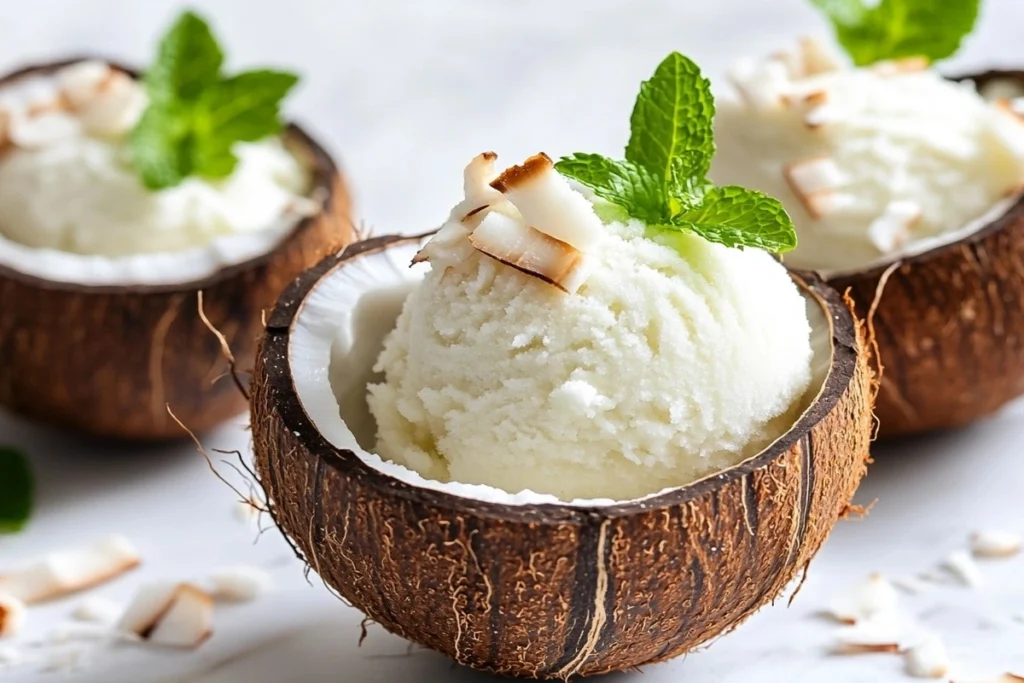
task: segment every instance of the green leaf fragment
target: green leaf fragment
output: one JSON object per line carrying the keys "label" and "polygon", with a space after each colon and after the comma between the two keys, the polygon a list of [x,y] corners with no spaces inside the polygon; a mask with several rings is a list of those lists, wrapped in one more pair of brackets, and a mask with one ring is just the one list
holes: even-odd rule
{"label": "green leaf fragment", "polygon": [[970,33],[979,15],[980,0],[884,0],[871,7],[862,0],[812,0],[833,23],[837,39],[859,67],[884,60],[911,57],[925,57],[932,62],[951,56],[958,50],[964,37]]}
{"label": "green leaf fragment", "polygon": [[650,223],[662,220],[665,201],[665,184],[663,179],[652,174],[644,168],[627,161],[616,161],[600,155],[580,153],[560,159],[555,165],[556,170],[593,190],[596,195],[625,209],[629,216]]}
{"label": "green leaf fragment", "polygon": [[158,48],[157,59],[146,73],[145,82],[151,101],[161,102],[174,100],[188,102],[196,101],[218,81],[223,60],[223,54],[208,24],[194,12],[186,11],[178,19],[161,41]]}
{"label": "green leaf fragment", "polygon": [[175,186],[191,175],[217,179],[230,176],[239,161],[233,151],[235,143],[256,141],[281,132],[280,103],[299,80],[295,74],[265,69],[246,72],[225,79],[221,74],[223,54],[207,24],[194,13],[185,12],[161,41],[156,61],[147,73],[145,81],[150,104],[132,134],[131,145],[134,163],[145,186],[154,190]]}
{"label": "green leaf fragment", "polygon": [[754,247],[777,253],[788,251],[794,248],[797,242],[791,219],[780,202],[762,193],[737,186],[723,186],[708,189],[700,206],[683,212],[674,217],[670,223],[652,227],[654,231],[687,229],[698,234],[707,240],[731,247]]}
{"label": "green leaf fragment", "polygon": [[668,180],[672,172],[672,160],[689,151],[703,152],[709,162],[714,154],[713,123],[714,113],[714,101],[710,91],[710,82],[702,77],[699,67],[681,54],[673,52],[658,66],[652,78],[642,83],[631,117],[631,136],[625,152],[625,159]]}
{"label": "green leaf fragment", "polygon": [[28,460],[20,451],[6,447],[0,447],[0,533],[13,533],[22,529],[30,517],[34,496],[34,480]]}

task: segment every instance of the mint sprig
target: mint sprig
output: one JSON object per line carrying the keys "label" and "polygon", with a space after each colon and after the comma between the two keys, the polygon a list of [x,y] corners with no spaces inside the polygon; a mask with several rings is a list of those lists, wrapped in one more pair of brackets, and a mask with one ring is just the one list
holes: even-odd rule
{"label": "mint sprig", "polygon": [[692,232],[709,241],[732,247],[753,247],[780,253],[796,247],[796,236],[791,219],[778,201],[763,194],[737,186],[716,187],[706,178],[715,149],[713,131],[714,103],[708,80],[703,78],[697,65],[679,53],[672,53],[659,65],[651,79],[642,83],[631,118],[631,136],[623,160],[614,160],[600,155],[579,153],[560,159],[556,164],[557,171],[592,189],[595,195],[623,209],[628,216],[645,223],[649,237],[669,244],[673,233]]}
{"label": "mint sprig", "polygon": [[131,146],[134,163],[145,186],[155,190],[175,186],[191,175],[216,180],[232,174],[238,160],[233,151],[235,143],[256,141],[281,132],[280,103],[299,79],[295,74],[265,69],[250,71],[227,77],[222,74],[224,55],[208,24],[194,12],[184,12],[160,42],[155,61],[145,74],[144,82],[149,99],[149,105],[132,133]]}
{"label": "mint sprig", "polygon": [[0,447],[0,533],[13,533],[22,529],[30,516],[34,495],[34,481],[31,469],[25,456],[17,450],[6,447]]}
{"label": "mint sprig", "polygon": [[811,0],[832,22],[837,38],[856,65],[863,66],[884,60],[911,57],[924,57],[932,62],[951,56],[958,50],[963,39],[972,30],[979,13],[980,0],[884,0],[870,7],[864,0]]}

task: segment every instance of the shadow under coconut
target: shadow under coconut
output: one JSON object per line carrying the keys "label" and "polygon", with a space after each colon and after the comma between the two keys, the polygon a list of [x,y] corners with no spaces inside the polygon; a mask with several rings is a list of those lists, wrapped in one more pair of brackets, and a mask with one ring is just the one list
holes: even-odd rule
{"label": "shadow under coconut", "polygon": [[[35,505],[37,513],[55,505],[65,508],[81,504],[103,497],[112,490],[127,488],[150,481],[159,482],[173,471],[194,466],[192,459],[201,457],[185,432],[181,441],[155,443],[151,442],[136,443],[98,439],[42,425],[5,412],[0,412],[0,443],[21,450],[31,462],[37,483]],[[207,443],[215,447],[219,441],[228,444],[237,442],[237,437],[219,436],[221,429],[207,434]]]}

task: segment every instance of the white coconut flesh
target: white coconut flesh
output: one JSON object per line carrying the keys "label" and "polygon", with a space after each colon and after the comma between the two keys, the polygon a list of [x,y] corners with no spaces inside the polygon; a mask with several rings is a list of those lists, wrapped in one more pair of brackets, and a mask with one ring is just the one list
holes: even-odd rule
{"label": "white coconut flesh", "polygon": [[235,145],[241,163],[229,178],[215,182],[188,177],[181,185],[157,192],[146,190],[128,161],[127,137],[147,103],[142,85],[102,62],[88,61],[65,67],[52,74],[28,74],[0,88],[0,265],[19,273],[54,282],[92,286],[169,285],[204,279],[227,267],[250,261],[274,250],[304,217],[314,214],[323,202],[322,190],[313,190],[305,152],[278,138]]}
{"label": "white coconut flesh", "polygon": [[[553,495],[527,490],[512,492],[486,485],[432,480],[394,462],[384,460],[374,451],[378,426],[367,404],[367,385],[384,379],[373,370],[386,336],[393,330],[406,298],[429,271],[427,263],[408,266],[423,244],[413,241],[344,262],[321,278],[309,291],[291,326],[288,353],[293,382],[298,400],[318,432],[337,449],[350,451],[375,470],[408,484],[466,498],[511,505],[558,503],[580,506],[604,506],[624,501],[607,498],[561,500]],[[816,401],[824,387],[832,362],[832,319],[819,300],[805,293],[808,318],[811,324],[812,381],[799,403],[797,415],[801,415]],[[641,500],[678,488],[674,487],[629,500]]]}
{"label": "white coconut flesh", "polygon": [[1020,88],[998,80],[978,95],[973,83],[953,83],[913,58],[854,69],[833,58],[823,59],[823,47],[807,40],[796,50],[777,54],[766,60],[740,62],[730,75],[734,90],[718,98],[716,121],[717,152],[710,175],[718,183],[753,187],[781,200],[794,220],[800,243],[786,258],[787,265],[815,270],[829,277],[877,267],[965,239],[1004,214],[1020,198],[1024,180],[1024,110]]}

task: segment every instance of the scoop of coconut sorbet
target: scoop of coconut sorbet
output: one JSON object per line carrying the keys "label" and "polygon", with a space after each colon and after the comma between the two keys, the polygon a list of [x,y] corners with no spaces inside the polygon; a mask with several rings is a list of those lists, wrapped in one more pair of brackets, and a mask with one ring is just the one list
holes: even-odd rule
{"label": "scoop of coconut sorbet", "polygon": [[369,387],[369,405],[378,425],[378,451],[382,456],[435,480],[485,484],[511,492],[527,489],[568,499],[633,498],[686,484],[751,456],[783,433],[794,422],[811,379],[810,327],[804,298],[781,264],[762,250],[729,248],[683,233],[671,248],[645,238],[642,223],[601,220],[589,199],[552,168],[549,158],[539,155],[493,179],[493,154],[477,156],[466,172],[466,198],[417,258],[431,261],[431,271],[409,297],[375,367],[386,379]]}
{"label": "scoop of coconut sorbet", "polygon": [[1006,209],[1024,182],[1024,123],[1005,102],[985,102],[971,83],[947,81],[920,59],[881,62],[861,69],[845,66],[816,43],[805,39],[797,50],[777,54],[763,62],[744,61],[730,75],[740,97],[717,99],[716,134],[718,149],[710,175],[716,183],[735,183],[760,190],[781,200],[793,219],[801,243],[787,258],[789,265],[831,271],[853,270],[955,239],[986,223],[988,218]]}

